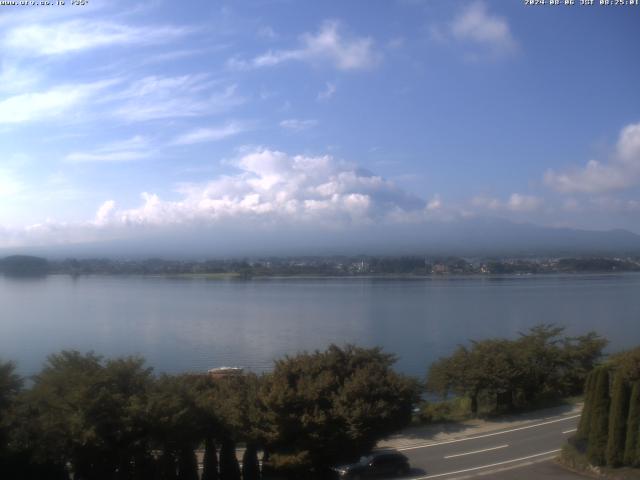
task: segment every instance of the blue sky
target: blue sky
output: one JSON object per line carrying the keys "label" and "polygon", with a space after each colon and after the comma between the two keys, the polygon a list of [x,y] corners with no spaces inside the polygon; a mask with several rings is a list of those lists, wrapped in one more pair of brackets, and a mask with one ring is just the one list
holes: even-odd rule
{"label": "blue sky", "polygon": [[640,233],[640,6],[524,7],[523,2],[428,0],[306,2],[258,0],[239,2],[103,2],[92,0],[86,6],[0,6],[0,35],[3,47],[0,63],[0,246],[77,242],[134,236],[158,229],[180,230],[186,226],[205,225],[222,233],[238,225],[262,228],[356,229],[365,225],[402,226],[488,215],[544,225],[597,229],[624,228]]}

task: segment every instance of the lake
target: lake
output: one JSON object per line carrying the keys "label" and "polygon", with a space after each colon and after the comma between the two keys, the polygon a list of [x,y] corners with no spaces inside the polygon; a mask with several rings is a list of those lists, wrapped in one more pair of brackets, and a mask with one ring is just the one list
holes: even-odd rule
{"label": "lake", "polygon": [[0,276],[0,358],[17,361],[19,372],[26,375],[37,372],[48,354],[64,349],[92,350],[107,356],[142,354],[158,372],[202,371],[215,366],[242,366],[257,372],[269,369],[275,358],[303,350],[322,349],[331,343],[354,343],[364,346],[379,345],[398,356],[397,369],[424,378],[429,363],[470,339],[514,336],[541,321],[566,326],[568,334],[577,335],[594,329],[611,341],[610,351],[640,345],[640,274],[612,275],[565,275],[490,277],[442,277],[411,279],[349,278],[269,278],[249,280],[218,280],[132,276],[51,276],[40,279],[11,279]]}

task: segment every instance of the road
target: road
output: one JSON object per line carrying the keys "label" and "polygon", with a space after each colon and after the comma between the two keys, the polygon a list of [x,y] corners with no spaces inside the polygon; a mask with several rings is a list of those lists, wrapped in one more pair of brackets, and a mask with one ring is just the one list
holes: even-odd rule
{"label": "road", "polygon": [[[413,468],[411,479],[416,480],[424,480],[435,479],[450,480],[494,473],[490,478],[515,478],[507,474],[497,473],[511,470],[517,467],[523,467],[522,473],[530,472],[517,478],[541,478],[540,471],[551,471],[555,467],[545,467],[538,464],[556,456],[568,437],[574,432],[577,426],[579,415],[570,415],[551,418],[512,428],[443,442],[412,446],[398,449],[408,457]],[[575,478],[570,474],[562,475],[558,473],[558,477],[543,475],[547,478]]]}

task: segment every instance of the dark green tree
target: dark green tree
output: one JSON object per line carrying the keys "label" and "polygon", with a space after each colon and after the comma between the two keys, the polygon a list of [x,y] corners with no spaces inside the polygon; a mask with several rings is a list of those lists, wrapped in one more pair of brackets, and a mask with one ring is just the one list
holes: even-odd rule
{"label": "dark green tree", "polygon": [[565,329],[549,324],[543,324],[532,327],[527,333],[522,333],[520,338],[517,342],[517,349],[521,357],[520,364],[523,371],[521,387],[526,402],[531,402],[536,398],[548,392],[557,392],[562,390],[560,379],[563,362],[563,352],[560,346],[561,342],[560,335]]}
{"label": "dark green tree", "polygon": [[593,401],[593,397],[595,389],[595,379],[597,375],[597,369],[588,374],[584,390],[585,394],[584,406],[583,407],[577,431],[576,438],[581,441],[585,441],[588,440],[591,423],[591,416]]}
{"label": "dark green tree", "polygon": [[413,405],[417,402],[419,389],[416,382],[393,371],[394,356],[383,353],[379,348],[367,349],[350,346],[342,348],[332,345],[325,352],[304,353],[277,361],[273,372],[262,381],[260,398],[265,412],[265,438],[272,455],[270,461],[292,470],[313,467],[318,471],[334,463],[355,458],[369,451],[378,440],[410,423]]}
{"label": "dark green tree", "polygon": [[185,447],[180,450],[178,458],[178,480],[199,480],[198,471],[198,464],[196,455],[193,449]]}
{"label": "dark green tree", "polygon": [[631,391],[629,405],[629,412],[627,420],[627,427],[623,463],[630,466],[636,466],[640,465],[640,381],[635,381],[632,386]]}
{"label": "dark green tree", "polygon": [[609,414],[610,406],[609,387],[610,377],[609,367],[598,367],[594,383],[594,391],[592,399],[591,423],[589,432],[587,452],[587,456],[590,462],[595,465],[606,465],[606,453],[608,440]]}
{"label": "dark green tree", "polygon": [[248,444],[243,455],[242,470],[242,480],[260,480],[260,471],[258,458],[257,453],[257,449],[255,444]]}
{"label": "dark green tree", "polygon": [[584,391],[585,383],[587,376],[594,368],[602,356],[602,352],[609,342],[595,332],[588,332],[587,334],[576,337],[567,337],[562,340],[562,369],[560,378],[562,391],[568,395],[578,395]]}
{"label": "dark green tree", "polygon": [[629,409],[629,398],[630,394],[629,385],[622,374],[615,374],[612,388],[611,403],[609,418],[608,441],[607,445],[606,458],[607,464],[614,467],[618,467],[623,464],[626,438],[626,431]]}
{"label": "dark green tree", "polygon": [[241,473],[238,461],[236,455],[236,451],[235,442],[230,439],[225,439],[222,443],[220,454],[220,480],[241,480]]}
{"label": "dark green tree", "polygon": [[218,462],[216,448],[213,438],[210,435],[206,437],[205,444],[205,448],[203,462],[203,467],[202,480],[219,480],[218,467]]}

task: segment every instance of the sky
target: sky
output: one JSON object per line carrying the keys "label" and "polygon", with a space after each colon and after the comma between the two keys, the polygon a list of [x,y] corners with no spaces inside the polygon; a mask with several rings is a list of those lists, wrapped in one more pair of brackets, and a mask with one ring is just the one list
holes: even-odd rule
{"label": "sky", "polygon": [[77,243],[196,231],[199,227],[230,239],[238,229],[260,236],[260,232],[331,231],[355,232],[370,225],[388,231],[487,216],[547,226],[601,230],[618,228],[640,232],[640,6],[526,6],[522,1],[457,0],[420,0],[296,2],[292,0],[107,2],[94,0],[76,6],[67,0],[64,6],[0,6],[0,247]]}

